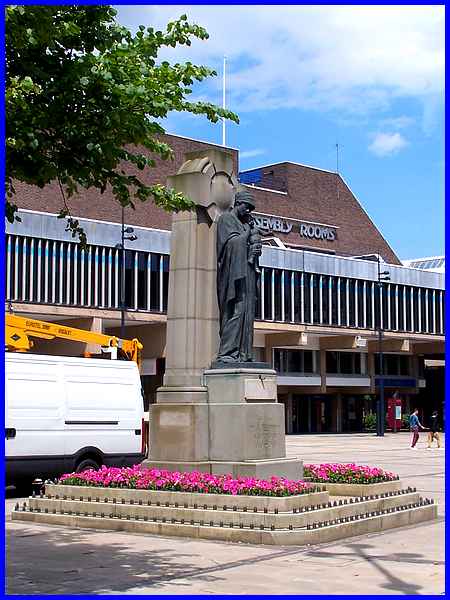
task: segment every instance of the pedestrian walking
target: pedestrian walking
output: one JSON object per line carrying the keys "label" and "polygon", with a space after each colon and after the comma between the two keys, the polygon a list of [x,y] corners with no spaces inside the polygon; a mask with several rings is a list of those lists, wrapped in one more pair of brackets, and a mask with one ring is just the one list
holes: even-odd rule
{"label": "pedestrian walking", "polygon": [[413,449],[417,449],[416,446],[417,442],[419,439],[419,428],[426,430],[421,424],[418,417],[418,409],[416,408],[410,416],[410,428],[412,432],[412,436],[411,447]]}
{"label": "pedestrian walking", "polygon": [[430,421],[430,426],[428,434],[427,446],[427,450],[430,450],[434,439],[436,439],[438,449],[441,448],[440,429],[438,416],[438,412],[434,411],[431,416]]}

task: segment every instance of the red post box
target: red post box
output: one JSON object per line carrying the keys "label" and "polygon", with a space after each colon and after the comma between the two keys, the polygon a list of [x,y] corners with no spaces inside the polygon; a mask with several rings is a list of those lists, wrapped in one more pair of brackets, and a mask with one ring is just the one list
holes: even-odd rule
{"label": "red post box", "polygon": [[395,396],[388,398],[387,404],[388,412],[387,416],[388,420],[388,426],[394,431],[400,431],[402,423],[402,402],[401,398]]}

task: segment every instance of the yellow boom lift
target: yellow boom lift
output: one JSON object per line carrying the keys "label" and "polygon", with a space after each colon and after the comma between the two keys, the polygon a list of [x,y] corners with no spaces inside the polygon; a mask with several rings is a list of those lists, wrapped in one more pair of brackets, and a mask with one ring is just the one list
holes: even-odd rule
{"label": "yellow boom lift", "polygon": [[[17,352],[26,352],[33,347],[33,342],[30,338],[52,339],[56,338],[95,344],[107,349],[112,355],[116,354],[117,358],[125,360],[132,360],[136,362],[140,371],[141,365],[141,353],[143,346],[138,339],[124,340],[117,337],[90,331],[75,328],[64,325],[36,320],[10,314],[5,314],[5,321],[6,328],[5,345],[8,351]],[[90,356],[88,352],[84,355]]]}

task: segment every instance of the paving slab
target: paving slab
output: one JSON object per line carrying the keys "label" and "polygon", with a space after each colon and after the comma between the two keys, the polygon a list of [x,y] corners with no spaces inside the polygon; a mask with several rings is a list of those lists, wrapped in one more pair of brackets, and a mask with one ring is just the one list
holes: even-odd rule
{"label": "paving slab", "polygon": [[[78,530],[34,523],[7,522],[7,593],[28,595],[57,594],[75,595],[84,594],[162,595],[209,594],[318,594],[349,595],[362,594],[442,594],[444,590],[444,523],[442,515],[438,520],[387,532],[369,534],[348,540],[307,547],[269,547],[211,541],[161,537],[121,532]],[[371,435],[335,435],[287,436],[288,455],[299,456],[306,462],[352,462],[380,466],[398,473],[405,485],[413,486],[439,503],[439,514],[444,514],[444,452],[436,450],[426,451],[423,435],[418,451],[409,450],[409,434],[398,433],[379,438]],[[7,504],[7,512],[18,499],[9,497]]]}

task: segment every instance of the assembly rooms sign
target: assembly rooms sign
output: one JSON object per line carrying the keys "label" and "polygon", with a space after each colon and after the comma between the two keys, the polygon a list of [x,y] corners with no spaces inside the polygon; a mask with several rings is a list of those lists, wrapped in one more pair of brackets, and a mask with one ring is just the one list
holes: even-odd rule
{"label": "assembly rooms sign", "polygon": [[257,225],[264,233],[281,233],[288,234],[292,232],[298,233],[301,237],[320,240],[334,241],[337,236],[337,227],[335,226],[309,222],[295,219],[279,217],[261,213],[253,213]]}

